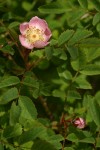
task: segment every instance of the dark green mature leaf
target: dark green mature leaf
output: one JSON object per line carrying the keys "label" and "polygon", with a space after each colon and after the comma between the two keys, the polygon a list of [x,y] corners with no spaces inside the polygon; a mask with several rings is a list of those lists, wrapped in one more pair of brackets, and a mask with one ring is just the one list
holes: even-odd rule
{"label": "dark green mature leaf", "polygon": [[100,73],[100,65],[94,64],[90,64],[88,65],[81,71],[79,72],[85,75],[99,75]]}
{"label": "dark green mature leaf", "polygon": [[20,81],[18,77],[14,76],[10,76],[5,79],[2,79],[2,81],[0,81],[0,88],[2,88],[15,85],[20,83]]}
{"label": "dark green mature leaf", "polygon": [[35,79],[31,77],[26,76],[23,81],[22,84],[26,85],[27,86],[39,89],[39,82]]}
{"label": "dark green mature leaf", "polygon": [[84,8],[87,9],[88,8],[88,4],[87,0],[78,0],[79,4]]}
{"label": "dark green mature leaf", "polygon": [[41,149],[45,150],[49,149],[47,150],[57,150],[53,145],[46,141],[42,140],[38,140],[34,142],[32,149],[35,150],[41,150]]}
{"label": "dark green mature leaf", "polygon": [[90,112],[92,118],[96,125],[100,128],[100,107],[96,101],[95,99],[89,99],[88,102],[89,104],[89,108],[88,108]]}
{"label": "dark green mature leaf", "polygon": [[63,44],[69,40],[73,34],[75,32],[72,30],[68,30],[64,31],[59,37],[58,40],[58,44],[59,46]]}
{"label": "dark green mature leaf", "polygon": [[15,104],[15,102],[13,102],[10,110],[10,125],[14,125],[19,122],[19,119],[21,111],[20,107]]}
{"label": "dark green mature leaf", "polygon": [[93,24],[94,26],[98,23],[100,22],[100,13],[96,13],[96,14],[93,19]]}
{"label": "dark green mature leaf", "polygon": [[49,14],[61,14],[69,11],[71,9],[69,8],[70,9],[66,8],[66,5],[65,8],[62,4],[61,6],[59,3],[52,2],[54,3],[52,3],[42,6],[39,7],[39,11],[42,13]]}
{"label": "dark green mature leaf", "polygon": [[38,126],[39,125],[35,126],[29,130],[22,133],[23,134],[19,137],[18,142],[20,144],[26,143],[30,141],[32,141],[41,135],[45,133],[45,128],[42,126],[40,125]]}
{"label": "dark green mature leaf", "polygon": [[21,113],[20,120],[22,123],[24,119],[24,121],[27,120],[32,120],[36,119],[37,115],[37,111],[34,104],[31,99],[25,96],[20,96],[18,102],[21,109]]}
{"label": "dark green mature leaf", "polygon": [[15,99],[19,97],[19,94],[17,88],[13,88],[9,89],[6,93],[4,93],[0,100],[0,104],[6,104]]}
{"label": "dark green mature leaf", "polygon": [[86,131],[75,131],[75,133],[71,133],[67,136],[67,140],[74,142],[75,142],[78,143],[76,142],[86,143],[90,143],[94,144],[95,142],[95,140],[92,136],[90,132]]}
{"label": "dark green mature leaf", "polygon": [[1,50],[4,54],[5,53],[9,54],[14,55],[14,50],[11,45],[7,45],[5,46],[1,48],[0,47],[0,52]]}
{"label": "dark green mature leaf", "polygon": [[68,100],[75,99],[81,99],[81,95],[76,91],[72,90],[69,90],[67,96]]}
{"label": "dark green mature leaf", "polygon": [[10,126],[6,127],[6,128],[3,133],[3,137],[5,137],[7,139],[18,136],[22,134],[22,128],[20,124],[15,124],[14,126]]}
{"label": "dark green mature leaf", "polygon": [[92,31],[82,29],[78,29],[73,36],[69,41],[68,44],[71,45],[75,45],[73,44],[77,43],[86,38],[93,34]]}

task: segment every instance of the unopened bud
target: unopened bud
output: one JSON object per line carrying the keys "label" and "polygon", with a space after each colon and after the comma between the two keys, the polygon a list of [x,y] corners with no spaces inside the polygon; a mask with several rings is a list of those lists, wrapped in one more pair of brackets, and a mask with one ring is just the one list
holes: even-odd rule
{"label": "unopened bud", "polygon": [[80,129],[81,129],[85,128],[86,124],[85,120],[82,118],[76,118],[73,122],[74,126],[75,126]]}

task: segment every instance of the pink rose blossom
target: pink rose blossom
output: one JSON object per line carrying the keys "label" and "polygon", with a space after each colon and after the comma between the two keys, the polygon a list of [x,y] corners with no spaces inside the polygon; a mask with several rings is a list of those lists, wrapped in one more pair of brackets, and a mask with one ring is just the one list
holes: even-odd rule
{"label": "pink rose blossom", "polygon": [[51,35],[52,35],[47,23],[45,20],[41,19],[36,16],[32,18],[29,22],[25,22],[21,24],[20,25],[20,29],[21,35],[19,35],[19,39],[21,43],[21,45],[27,48],[28,49],[33,49],[34,47],[37,48],[42,48],[48,45],[49,44],[48,40],[50,39]]}
{"label": "pink rose blossom", "polygon": [[82,118],[76,118],[73,122],[74,126],[75,126],[80,129],[81,129],[85,128],[86,124],[85,120]]}

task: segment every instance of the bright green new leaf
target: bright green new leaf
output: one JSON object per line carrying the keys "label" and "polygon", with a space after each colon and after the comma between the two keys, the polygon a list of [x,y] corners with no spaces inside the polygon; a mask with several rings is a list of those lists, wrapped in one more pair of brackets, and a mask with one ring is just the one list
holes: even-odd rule
{"label": "bright green new leaf", "polygon": [[12,88],[10,89],[6,92],[4,93],[0,99],[0,104],[6,104],[15,99],[19,97],[19,94],[17,88]]}

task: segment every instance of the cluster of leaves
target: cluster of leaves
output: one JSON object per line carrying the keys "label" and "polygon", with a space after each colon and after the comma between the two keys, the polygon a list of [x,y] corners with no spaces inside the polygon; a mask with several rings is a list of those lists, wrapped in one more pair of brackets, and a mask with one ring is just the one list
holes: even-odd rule
{"label": "cluster of leaves", "polygon": [[[0,0],[0,78],[0,150],[48,150],[82,150],[84,149],[89,150],[100,149],[100,94],[99,87],[100,77],[99,79],[100,71],[100,0],[72,0],[68,1],[64,0],[22,0],[24,1],[16,0]],[[43,49],[35,49],[30,52],[20,45],[18,37],[19,35],[19,24],[26,21],[29,21],[32,16],[37,16],[46,20],[48,23],[52,31],[52,38],[49,45]],[[83,117],[86,121],[86,126],[82,131],[73,126],[72,121],[77,117]],[[62,115],[67,123],[65,124],[62,120]],[[67,122],[67,120],[71,120],[71,122]]]}

